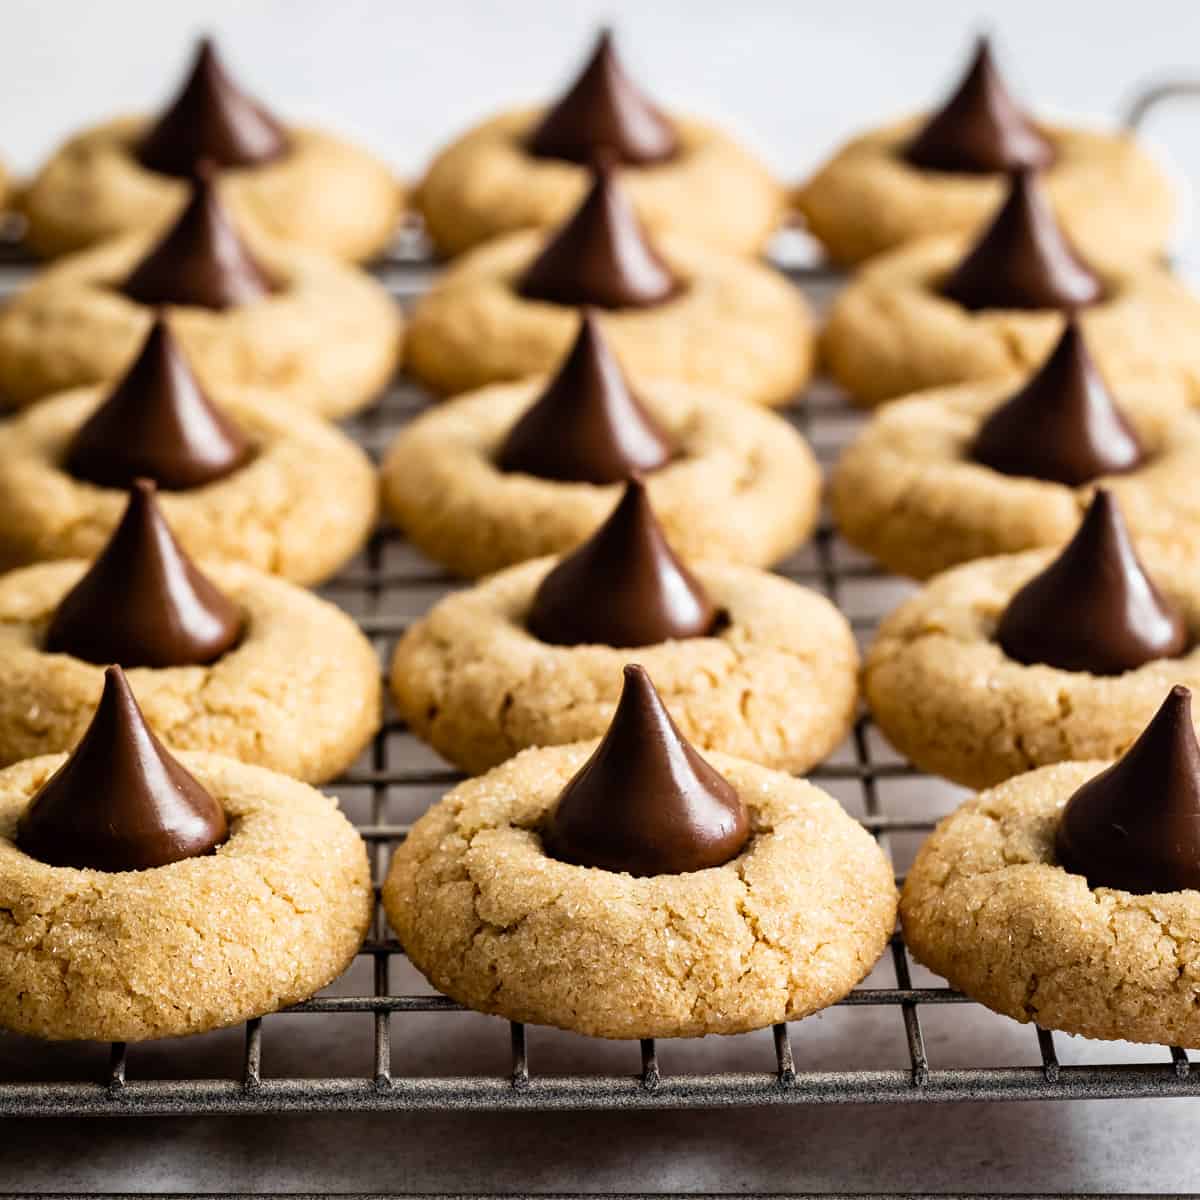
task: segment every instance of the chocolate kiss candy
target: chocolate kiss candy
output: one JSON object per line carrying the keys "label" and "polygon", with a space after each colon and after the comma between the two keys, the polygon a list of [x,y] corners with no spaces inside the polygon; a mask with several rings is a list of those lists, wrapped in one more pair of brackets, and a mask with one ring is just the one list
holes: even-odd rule
{"label": "chocolate kiss candy", "polygon": [[137,150],[138,161],[150,170],[179,177],[190,177],[205,158],[222,167],[245,167],[272,161],[288,152],[288,137],[274,117],[233,83],[219,59],[211,38],[200,41],[191,71],[179,93],[143,139]]}
{"label": "chocolate kiss candy", "polygon": [[228,829],[223,809],[165,748],[148,728],[120,667],[107,668],[102,696],[88,729],[65,763],[41,787],[18,822],[17,845],[26,855],[53,866],[116,872],[142,870],[209,854],[227,839]]}
{"label": "chocolate kiss candy", "polygon": [[252,445],[238,427],[212,404],[201,388],[164,319],[157,318],[134,364],[100,407],[80,427],[68,447],[64,466],[73,476],[106,487],[127,489],[137,477],[152,478],[161,489],[180,490],[198,487],[232,473],[252,456]]}
{"label": "chocolate kiss candy", "polygon": [[528,141],[528,149],[534,156],[564,159],[588,165],[599,149],[606,149],[624,164],[647,165],[671,159],[678,151],[678,143],[671,125],[629,78],[617,56],[610,30],[601,32],[589,62],[570,89],[545,116]]}
{"label": "chocolate kiss candy", "polygon": [[638,665],[624,667],[624,686],[614,717],[600,745],[561,793],[543,838],[547,853],[561,861],[639,876],[679,874],[722,865],[739,855],[751,835],[748,814],[736,790],[686,742],[667,712],[646,671]]}
{"label": "chocolate kiss candy", "polygon": [[193,181],[191,198],[174,225],[119,287],[125,296],[146,306],[185,305],[219,310],[259,300],[278,288],[275,282],[252,256],[240,237],[220,199],[211,165],[204,164]]}
{"label": "chocolate kiss candy", "polygon": [[606,484],[625,479],[634,471],[650,472],[668,463],[675,452],[670,438],[630,390],[593,314],[585,311],[574,345],[546,390],[512,427],[495,460],[502,471],[519,471],[545,479]]}
{"label": "chocolate kiss candy", "polygon": [[1015,103],[997,69],[987,37],[980,37],[971,64],[951,97],[928,121],[905,151],[906,160],[920,168],[944,172],[991,173],[1026,168],[1044,168],[1052,163],[1055,156],[1053,148]]}
{"label": "chocolate kiss candy", "polygon": [[649,242],[609,163],[595,166],[593,186],[577,211],[550,239],[519,281],[518,290],[523,297],[568,306],[595,306],[611,309],[646,307],[664,302],[680,291],[680,283]]}
{"label": "chocolate kiss candy", "polygon": [[1009,194],[996,216],[941,289],[943,295],[970,310],[1078,308],[1094,303],[1103,298],[1102,282],[1076,254],[1060,230],[1033,171],[1021,171],[1012,175]]}
{"label": "chocolate kiss candy", "polygon": [[617,507],[591,538],[548,572],[535,594],[527,621],[529,631],[544,642],[562,645],[596,644],[617,647],[633,647],[710,634],[721,618],[699,583],[672,551],[655,517],[642,481],[631,478]]}
{"label": "chocolate kiss candy", "polygon": [[239,609],[192,564],[174,538],[157,505],[153,482],[139,479],[133,487],[125,513],[109,541],[85,575],[61,601],[50,622],[45,639],[46,652],[68,654],[92,663],[116,662],[126,668],[146,666],[157,668],[210,663],[234,646],[241,637],[243,622]]}
{"label": "chocolate kiss candy", "polygon": [[1056,836],[1056,851],[1060,865],[1072,873],[1086,876],[1090,886],[1115,888],[1138,894],[1200,889],[1200,752],[1191,716],[1191,691],[1175,685],[1149,725],[1119,761],[1083,785],[1068,802],[1060,818]]}
{"label": "chocolate kiss candy", "polygon": [[997,640],[1008,656],[1026,664],[1044,664],[1064,670],[1088,672],[1097,675],[1116,675],[1157,659],[1178,657],[1190,643],[1186,623],[1175,605],[1160,594],[1136,556],[1121,514],[1110,493],[1099,489],[1073,538],[1049,566],[1013,595],[997,626]]}
{"label": "chocolate kiss candy", "polygon": [[990,414],[979,430],[970,451],[972,459],[1004,474],[1054,481],[1075,487],[1102,476],[1135,470],[1146,458],[1137,436],[1117,408],[1091,356],[1077,323],[1070,319],[1056,348],[1024,386]]}

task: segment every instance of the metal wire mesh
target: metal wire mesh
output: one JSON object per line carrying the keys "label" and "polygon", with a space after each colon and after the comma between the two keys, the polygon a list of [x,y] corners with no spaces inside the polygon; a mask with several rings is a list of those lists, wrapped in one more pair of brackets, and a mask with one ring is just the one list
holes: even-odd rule
{"label": "metal wire mesh", "polygon": [[[239,1068],[219,1078],[134,1078],[127,1069],[126,1046],[112,1046],[107,1068],[90,1078],[6,1079],[0,1068],[0,1115],[258,1113],[310,1111],[664,1108],[867,1102],[1186,1096],[1200,1094],[1200,1079],[1182,1048],[1145,1048],[1144,1061],[1061,1065],[1052,1033],[1029,1028],[1037,1053],[1031,1065],[942,1067],[927,1052],[921,1010],[969,1002],[945,986],[915,986],[901,934],[891,941],[892,983],[859,987],[839,1004],[853,1014],[883,1007],[896,1013],[894,1031],[907,1066],[814,1070],[797,1061],[787,1024],[773,1028],[774,1069],[674,1075],[663,1067],[654,1040],[640,1043],[640,1068],[627,1074],[538,1074],[530,1050],[539,1032],[494,1021],[497,1036],[507,1039],[507,1068],[486,1074],[421,1076],[393,1069],[392,1032],[403,1025],[406,1040],[422,1034],[407,1024],[423,1014],[462,1011],[444,996],[392,989],[392,967],[401,953],[378,907],[362,956],[370,965],[370,986],[351,994],[325,993],[277,1015],[247,1022]],[[395,530],[377,531],[363,554],[323,591],[355,616],[385,661],[392,644],[411,619],[458,581],[412,553]],[[356,823],[371,848],[377,883],[408,826],[391,816],[461,778],[421,753],[392,714],[367,753],[333,788],[360,798]],[[856,790],[863,821],[887,850],[896,834],[919,834],[933,827],[934,812],[895,812],[889,804],[890,788],[921,781],[914,768],[894,757],[862,715],[845,752],[810,773],[816,783]],[[842,609],[865,642],[882,614],[863,604],[888,578],[839,540],[826,521],[811,546],[781,568],[785,575],[822,591]],[[264,1068],[264,1043],[291,1034],[291,1015],[336,1015],[347,1039],[364,1037],[361,1013],[370,1017],[370,1070],[358,1075],[274,1074]],[[828,386],[818,385],[786,412],[828,466],[862,419]],[[377,458],[393,435],[425,402],[415,389],[400,383],[369,411],[346,423],[348,431]],[[378,268],[379,277],[403,303],[427,286],[432,271],[414,240]],[[816,268],[793,265],[788,273],[819,301],[838,281]],[[27,269],[11,253],[0,260],[4,283],[11,287]]]}

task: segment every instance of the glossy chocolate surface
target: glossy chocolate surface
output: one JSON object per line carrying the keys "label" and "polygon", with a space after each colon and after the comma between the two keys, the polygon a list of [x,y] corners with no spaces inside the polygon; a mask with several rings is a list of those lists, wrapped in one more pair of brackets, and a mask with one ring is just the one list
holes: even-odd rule
{"label": "glossy chocolate surface", "polygon": [[18,823],[17,844],[25,854],[53,866],[116,872],[150,869],[211,853],[229,837],[224,810],[160,743],[146,724],[120,667],[107,669],[102,696],[88,729],[65,763],[40,788]]}
{"label": "glossy chocolate surface", "polygon": [[1141,736],[1118,762],[1083,785],[1069,800],[1061,816],[1056,835],[1056,852],[1060,864],[1067,870],[1086,877],[1090,886],[1114,888],[1137,894],[1158,893],[1200,889],[1200,753],[1191,713],[1191,692],[1185,687],[1175,686]]}
{"label": "glossy chocolate surface", "polygon": [[643,667],[632,665],[624,668],[624,687],[613,720],[599,747],[564,789],[542,837],[548,854],[569,863],[639,876],[680,874],[720,866],[738,856],[751,834],[748,813],[737,792],[679,733]]}
{"label": "glossy chocolate surface", "polygon": [[545,642],[562,645],[596,644],[618,647],[634,647],[711,634],[723,620],[699,582],[672,551],[654,514],[641,479],[631,479],[614,511],[588,541],[561,560],[544,578],[533,599],[526,624],[531,634]]}
{"label": "glossy chocolate surface", "polygon": [[241,611],[202,574],[178,545],[156,503],[154,483],[140,479],[133,487],[125,513],[109,541],[85,575],[61,601],[48,626],[44,646],[46,652],[68,654],[92,663],[117,663],[127,669],[135,667],[163,668],[210,663],[235,646],[241,638],[244,622]]}
{"label": "glossy chocolate surface", "polygon": [[594,315],[584,312],[576,341],[548,387],[514,424],[497,454],[497,465],[505,472],[520,472],[557,481],[605,484],[621,481],[635,471],[650,472],[668,463],[676,452],[672,440],[631,391]]}
{"label": "glossy chocolate surface", "polygon": [[973,460],[1010,476],[1022,476],[1079,486],[1103,476],[1132,471],[1146,461],[1146,455],[1133,428],[1121,414],[1091,356],[1077,321],[1070,319],[1056,348],[1025,385],[990,414],[978,431],[970,451]]}
{"label": "glossy chocolate surface", "polygon": [[661,304],[676,295],[683,286],[650,243],[610,163],[595,167],[592,186],[580,207],[562,227],[552,233],[517,285],[518,293],[525,298],[574,307],[592,306],[608,309],[640,308]]}
{"label": "glossy chocolate surface", "polygon": [[617,56],[611,31],[603,30],[585,67],[566,94],[547,112],[528,140],[530,154],[590,165],[599,151],[607,151],[623,164],[645,166],[666,161],[678,154],[678,142],[670,123],[631,80]]}
{"label": "glossy chocolate surface", "polygon": [[1177,606],[1160,593],[1138,559],[1116,502],[1108,491],[1098,490],[1074,537],[1050,565],[1015,594],[1000,618],[995,637],[1007,655],[1017,661],[1100,675],[1117,675],[1155,660],[1180,656],[1191,644],[1186,623]]}
{"label": "glossy chocolate surface", "polygon": [[1061,231],[1035,172],[1021,171],[1012,174],[1008,195],[992,222],[940,289],[945,297],[970,310],[1001,309],[1029,310],[1082,308],[1104,299],[1103,282],[1077,254]]}
{"label": "glossy chocolate surface", "polygon": [[75,477],[107,488],[128,488],[136,478],[150,478],[164,490],[184,490],[201,486],[231,474],[251,458],[254,448],[236,424],[210,401],[197,380],[164,318],[158,316],[135,362],[105,400],[78,429],[67,449],[63,467]]}
{"label": "glossy chocolate surface", "polygon": [[288,138],[281,124],[262,106],[240,89],[228,74],[211,39],[205,38],[199,43],[192,67],[179,93],[146,134],[137,149],[137,159],[145,168],[165,174],[186,178],[191,176],[205,159],[220,167],[249,167],[273,161],[288,153]]}

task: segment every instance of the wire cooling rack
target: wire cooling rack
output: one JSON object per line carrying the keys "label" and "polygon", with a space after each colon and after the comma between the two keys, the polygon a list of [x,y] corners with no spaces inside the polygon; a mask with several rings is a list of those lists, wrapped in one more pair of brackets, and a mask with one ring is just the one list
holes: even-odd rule
{"label": "wire cooling rack", "polygon": [[[1181,1048],[1138,1047],[1134,1062],[1117,1055],[1079,1065],[1060,1063],[1054,1034],[1029,1027],[1029,1052],[1012,1065],[941,1065],[927,1048],[922,1013],[970,1003],[935,979],[919,985],[899,932],[880,968],[838,1006],[851,1022],[887,1010],[887,1035],[896,1045],[887,1065],[807,1063],[793,1051],[792,1034],[802,1025],[775,1025],[766,1059],[759,1035],[730,1039],[722,1058],[737,1068],[677,1073],[652,1039],[629,1047],[621,1071],[537,1070],[540,1031],[480,1016],[493,1043],[489,1070],[426,1075],[396,1067],[397,1049],[426,1041],[429,1015],[462,1012],[452,1001],[419,986],[378,907],[357,965],[336,987],[283,1013],[248,1022],[232,1054],[227,1033],[213,1064],[175,1042],[187,1064],[204,1063],[190,1074],[159,1070],[164,1054],[152,1054],[149,1073],[138,1068],[145,1048],[45,1047],[0,1034],[0,1116],[203,1114],[415,1110],[649,1109],[825,1103],[1160,1097],[1200,1095],[1200,1077]],[[384,728],[357,765],[333,786],[371,849],[377,884],[412,818],[458,780],[389,715]],[[836,793],[890,852],[898,838],[913,846],[955,798],[894,756],[863,715],[843,750],[810,776]],[[356,618],[385,663],[396,637],[439,596],[461,583],[415,554],[392,529],[376,532],[363,554],[322,591]],[[884,609],[908,589],[847,547],[825,521],[811,545],[780,568],[788,577],[823,592],[846,613],[862,642],[868,641]],[[827,467],[863,420],[828,386],[819,383],[784,414],[803,432]],[[397,430],[426,403],[416,388],[399,383],[372,409],[346,423],[348,432],[377,459]],[[328,1053],[352,1048],[363,1065],[359,1072],[327,1074],[321,1050],[282,1071],[270,1070],[271,1049],[305,1034],[296,1022],[323,1019]],[[433,272],[414,236],[378,267],[378,276],[403,304],[427,287]],[[781,266],[820,305],[837,285],[835,277],[790,255],[785,241]],[[0,265],[0,286],[9,291],[29,270],[11,254]],[[454,1055],[453,1033],[440,1033],[448,1059]]]}

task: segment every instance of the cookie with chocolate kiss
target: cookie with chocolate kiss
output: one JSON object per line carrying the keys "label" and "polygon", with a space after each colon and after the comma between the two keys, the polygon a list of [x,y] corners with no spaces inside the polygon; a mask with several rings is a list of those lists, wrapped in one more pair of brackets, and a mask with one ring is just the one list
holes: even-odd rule
{"label": "cookie with chocolate kiss", "polygon": [[723,620],[700,583],[673,552],[653,512],[644,484],[636,477],[629,481],[615,510],[589,540],[555,566],[544,578],[535,593],[526,624],[531,634],[550,644],[634,647],[711,634]]}
{"label": "cookie with chocolate kiss", "polygon": [[590,164],[598,150],[606,149],[622,163],[641,167],[671,160],[679,151],[678,141],[669,122],[630,79],[617,55],[611,30],[604,29],[599,36],[589,61],[566,94],[548,111],[527,141],[529,152],[535,156]]}
{"label": "cookie with chocolate kiss", "polygon": [[564,862],[639,876],[675,875],[719,866],[738,856],[751,836],[748,813],[735,788],[694,750],[677,729],[643,667],[631,665],[624,668],[624,688],[610,727],[597,749],[561,793],[542,837],[548,854]]}
{"label": "cookie with chocolate kiss", "polygon": [[567,306],[594,306],[606,309],[643,308],[663,304],[681,291],[682,285],[653,247],[616,176],[612,162],[607,159],[593,166],[593,184],[579,208],[549,239],[518,281],[517,290],[523,298]]}
{"label": "cookie with chocolate kiss", "polygon": [[971,174],[1003,172],[1026,168],[1044,168],[1054,163],[1055,150],[1015,102],[996,65],[989,39],[981,36],[977,41],[974,56],[953,94],[904,149],[904,157],[913,165],[926,170]]}
{"label": "cookie with chocolate kiss", "polygon": [[214,168],[210,162],[201,163],[192,179],[192,194],[178,219],[118,288],[127,298],[147,306],[177,305],[219,310],[252,303],[278,290],[278,285],[252,254],[238,232],[219,195]]}
{"label": "cookie with chocolate kiss", "polygon": [[242,612],[201,573],[177,543],[156,502],[154,484],[147,479],[135,482],[125,513],[109,541],[87,572],[61,601],[48,626],[44,646],[48,653],[65,653],[92,663],[118,663],[123,667],[171,667],[211,663],[236,645],[243,634]]}
{"label": "cookie with chocolate kiss", "polygon": [[288,138],[281,124],[261,105],[239,88],[220,61],[212,38],[201,39],[191,69],[179,93],[146,134],[137,148],[137,160],[146,168],[166,175],[189,178],[204,159],[222,167],[250,167],[280,159],[288,150]]}
{"label": "cookie with chocolate kiss", "polygon": [[1147,457],[1132,427],[1118,409],[1092,357],[1077,321],[1072,317],[1056,347],[1026,384],[994,410],[982,424],[970,448],[971,459],[1004,474],[1053,481],[1076,487],[1100,477],[1132,471],[1144,463]]}
{"label": "cookie with chocolate kiss", "polygon": [[602,485],[621,481],[635,471],[649,472],[667,464],[676,452],[671,439],[630,389],[592,311],[584,311],[576,341],[549,385],[511,428],[497,455],[496,464],[505,472],[521,472],[545,479]]}
{"label": "cookie with chocolate kiss", "polygon": [[1083,308],[1104,299],[1104,285],[1092,269],[1079,257],[1062,232],[1034,171],[1020,170],[1011,174],[1009,193],[994,218],[941,288],[942,295],[970,310],[998,309],[1023,310]]}
{"label": "cookie with chocolate kiss", "polygon": [[246,463],[254,454],[250,441],[233,420],[214,405],[201,387],[163,316],[158,315],[134,363],[106,399],[77,430],[67,449],[63,467],[74,477],[108,488],[128,488],[137,478],[149,478],[164,490],[187,490],[224,478]]}
{"label": "cookie with chocolate kiss", "polygon": [[1015,594],[999,619],[995,638],[1008,656],[1020,662],[1100,675],[1118,675],[1152,661],[1180,656],[1189,646],[1189,632],[1179,608],[1159,592],[1136,555],[1119,508],[1109,491],[1098,490],[1074,537],[1050,565]]}
{"label": "cookie with chocolate kiss", "polygon": [[165,749],[146,724],[120,666],[107,668],[103,692],[90,726],[65,763],[40,788],[19,820],[16,843],[24,853],[48,865],[111,872],[146,870],[211,853],[228,838],[227,820],[221,807],[189,772]]}

